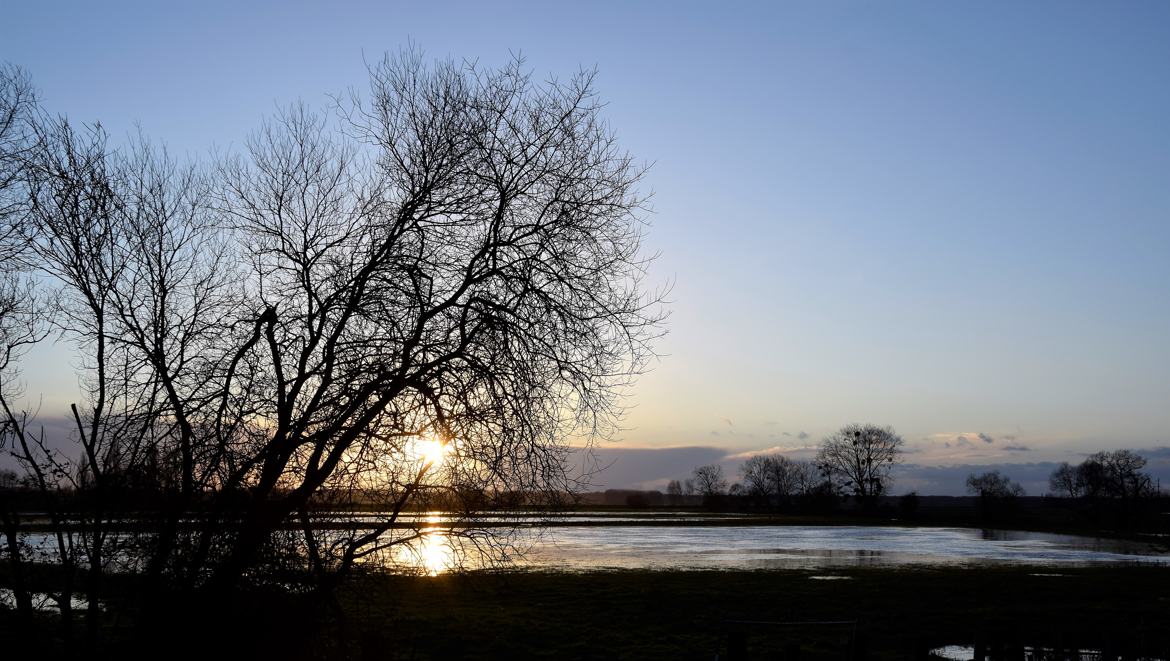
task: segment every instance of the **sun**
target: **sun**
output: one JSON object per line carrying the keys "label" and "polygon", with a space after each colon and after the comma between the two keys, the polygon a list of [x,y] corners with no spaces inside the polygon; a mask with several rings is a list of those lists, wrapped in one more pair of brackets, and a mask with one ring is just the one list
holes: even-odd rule
{"label": "sun", "polygon": [[413,453],[419,462],[435,467],[441,465],[449,451],[448,445],[433,439],[418,439],[414,442]]}

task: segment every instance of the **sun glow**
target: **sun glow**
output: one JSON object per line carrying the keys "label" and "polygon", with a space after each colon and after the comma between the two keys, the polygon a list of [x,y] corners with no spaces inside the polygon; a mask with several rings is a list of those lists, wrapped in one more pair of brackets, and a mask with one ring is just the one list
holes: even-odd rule
{"label": "sun glow", "polygon": [[453,561],[452,550],[446,536],[440,533],[431,532],[424,535],[422,542],[417,551],[419,567],[428,575],[435,576],[451,569]]}
{"label": "sun glow", "polygon": [[416,439],[413,444],[412,453],[418,462],[436,467],[442,464],[445,458],[450,452],[450,445],[434,439]]}

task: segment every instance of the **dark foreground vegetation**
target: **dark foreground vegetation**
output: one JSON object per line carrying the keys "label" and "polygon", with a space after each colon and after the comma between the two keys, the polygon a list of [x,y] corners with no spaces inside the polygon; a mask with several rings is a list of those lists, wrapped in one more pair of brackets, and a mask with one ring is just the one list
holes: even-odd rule
{"label": "dark foreground vegetation", "polygon": [[[221,658],[346,659],[603,659],[850,658],[901,659],[928,658],[927,650],[949,644],[979,645],[1003,659],[1025,646],[1111,650],[1128,658],[1167,658],[1170,651],[1170,572],[1160,567],[1101,567],[1046,569],[999,566],[978,568],[860,569],[826,571],[706,572],[502,573],[416,577],[384,576],[355,577],[338,587],[335,602],[276,591],[245,591],[230,603],[209,602],[196,596],[175,594],[165,610],[133,614],[108,623],[101,648],[75,647],[76,656]],[[38,620],[36,631],[15,631],[13,619],[0,610],[0,638],[40,657],[67,655],[52,619]]]}

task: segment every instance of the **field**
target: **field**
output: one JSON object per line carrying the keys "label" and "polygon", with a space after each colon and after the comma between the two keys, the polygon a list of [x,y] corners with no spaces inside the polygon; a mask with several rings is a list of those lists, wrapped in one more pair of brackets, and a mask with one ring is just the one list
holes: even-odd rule
{"label": "field", "polygon": [[[337,659],[794,659],[927,659],[927,650],[949,644],[982,644],[1003,658],[1021,658],[1023,646],[1104,649],[1162,659],[1170,647],[1170,571],[1157,567],[1116,567],[1046,568],[1004,566],[985,568],[858,569],[825,573],[791,571],[538,573],[534,572],[484,573],[430,577],[366,576],[338,587],[336,603],[305,595],[248,593],[226,604],[195,596],[175,596],[168,606],[113,623],[102,653],[117,657]],[[43,657],[59,654],[52,631],[16,632],[4,625],[1,639],[28,644]],[[86,657],[95,650],[74,650]]]}

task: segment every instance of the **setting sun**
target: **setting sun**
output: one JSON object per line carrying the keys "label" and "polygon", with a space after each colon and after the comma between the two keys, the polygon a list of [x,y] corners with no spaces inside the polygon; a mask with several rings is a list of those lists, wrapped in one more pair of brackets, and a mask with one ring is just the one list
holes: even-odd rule
{"label": "setting sun", "polygon": [[414,442],[413,452],[418,462],[434,466],[438,466],[442,464],[445,457],[450,451],[449,445],[433,439],[419,439]]}

